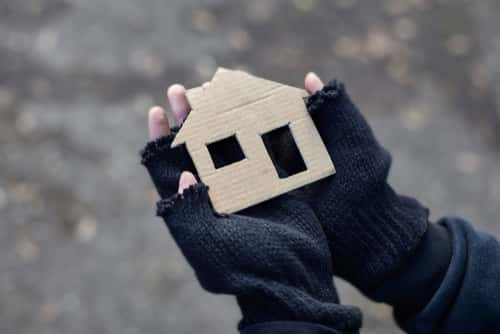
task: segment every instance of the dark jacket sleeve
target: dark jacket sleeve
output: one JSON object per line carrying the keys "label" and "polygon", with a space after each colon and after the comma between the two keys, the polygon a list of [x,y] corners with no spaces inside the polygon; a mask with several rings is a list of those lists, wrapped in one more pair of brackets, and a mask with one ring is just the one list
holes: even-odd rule
{"label": "dark jacket sleeve", "polygon": [[489,235],[475,231],[471,225],[459,219],[445,219],[440,223],[447,228],[450,234],[452,246],[452,254],[449,267],[439,288],[425,308],[414,317],[400,320],[402,327],[411,333],[500,333],[500,244],[495,238]]}
{"label": "dark jacket sleeve", "polygon": [[429,229],[414,257],[409,260],[409,264],[395,277],[369,295],[373,299],[391,304],[394,308],[394,315],[399,325],[408,333],[500,333],[500,244],[494,237],[477,231],[469,223],[457,218],[445,218]]}

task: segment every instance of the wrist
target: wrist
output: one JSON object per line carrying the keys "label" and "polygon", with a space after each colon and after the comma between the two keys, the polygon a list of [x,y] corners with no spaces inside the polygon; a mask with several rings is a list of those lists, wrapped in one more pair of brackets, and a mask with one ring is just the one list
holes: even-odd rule
{"label": "wrist", "polygon": [[[265,334],[288,333],[313,334],[342,334],[347,332],[341,332],[315,323],[311,323],[298,321],[273,321],[271,322],[262,323],[251,326],[245,328],[240,331],[241,334]],[[360,333],[357,331],[353,332],[348,332],[351,334]]]}
{"label": "wrist", "polygon": [[428,209],[424,207],[415,199],[399,195],[385,182],[367,198],[349,210],[346,216],[346,223],[333,226],[335,238],[331,244],[334,267],[337,275],[346,279],[361,290],[365,292],[379,286],[384,279],[399,269],[408,257],[414,253],[428,226]]}
{"label": "wrist", "polygon": [[353,332],[357,330],[361,327],[361,312],[357,307],[340,305],[334,286],[331,283],[331,288],[326,291],[321,291],[321,298],[312,296],[301,290],[289,287],[278,287],[279,284],[268,283],[270,284],[265,289],[269,291],[265,293],[254,293],[250,295],[238,296],[237,300],[242,312],[243,317],[239,325],[240,330],[257,324],[281,321],[305,322],[319,324],[337,330]]}
{"label": "wrist", "polygon": [[429,224],[428,228],[417,247],[413,255],[409,257],[398,271],[389,277],[384,282],[381,286],[366,294],[374,300],[386,303],[393,306],[396,318],[409,318],[421,311],[430,301],[440,286],[450,264],[452,252],[452,246],[451,237],[446,227],[439,224]]}

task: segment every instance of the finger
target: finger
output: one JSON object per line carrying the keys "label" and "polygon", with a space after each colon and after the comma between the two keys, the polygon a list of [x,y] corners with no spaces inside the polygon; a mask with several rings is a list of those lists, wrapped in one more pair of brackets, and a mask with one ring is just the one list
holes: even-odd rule
{"label": "finger", "polygon": [[154,140],[163,136],[170,134],[170,129],[167,117],[164,109],[158,106],[152,107],[149,112],[148,119],[149,136],[150,140]]}
{"label": "finger", "polygon": [[168,100],[175,119],[178,125],[181,125],[186,117],[190,110],[189,104],[186,95],[186,91],[185,87],[179,84],[175,84],[170,86],[167,92]]}
{"label": "finger", "polygon": [[179,180],[179,184],[178,193],[181,194],[185,191],[184,190],[197,183],[197,181],[195,177],[192,173],[184,171],[181,175]]}
{"label": "finger", "polygon": [[305,87],[307,91],[311,94],[313,94],[318,91],[322,89],[324,86],[323,82],[321,80],[318,75],[317,76],[314,72],[310,72],[306,75],[305,80]]}

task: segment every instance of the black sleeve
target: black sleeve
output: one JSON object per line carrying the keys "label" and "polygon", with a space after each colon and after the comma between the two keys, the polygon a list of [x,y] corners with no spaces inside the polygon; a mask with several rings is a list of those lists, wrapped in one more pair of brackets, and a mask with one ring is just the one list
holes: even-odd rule
{"label": "black sleeve", "polygon": [[414,255],[396,276],[386,282],[382,287],[368,294],[373,299],[388,303],[394,307],[394,315],[399,325],[408,333],[500,333],[500,243],[492,236],[475,231],[471,225],[461,219],[453,218],[446,218],[430,228]]}

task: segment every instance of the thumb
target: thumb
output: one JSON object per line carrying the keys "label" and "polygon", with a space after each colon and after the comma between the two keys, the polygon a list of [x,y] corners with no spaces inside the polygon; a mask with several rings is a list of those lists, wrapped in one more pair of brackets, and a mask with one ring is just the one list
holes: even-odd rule
{"label": "thumb", "polygon": [[188,188],[193,185],[197,184],[197,181],[195,177],[192,173],[185,171],[181,174],[179,181],[178,192],[179,194],[183,194],[184,190]]}
{"label": "thumb", "polygon": [[157,215],[163,218],[166,224],[176,241],[182,249],[184,247],[183,240],[189,239],[202,230],[206,230],[207,226],[212,226],[216,218],[211,207],[208,196],[208,187],[202,183],[198,183],[193,174],[189,172],[183,172],[179,180],[178,193],[170,197],[160,200],[157,204]]}
{"label": "thumb", "polygon": [[322,89],[323,89],[324,85],[320,78],[319,79],[318,75],[313,72],[310,72],[306,75],[305,80],[305,87],[307,91],[311,94],[313,94]]}

